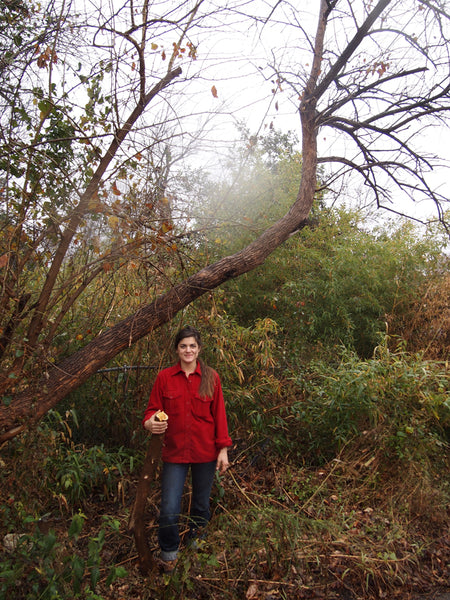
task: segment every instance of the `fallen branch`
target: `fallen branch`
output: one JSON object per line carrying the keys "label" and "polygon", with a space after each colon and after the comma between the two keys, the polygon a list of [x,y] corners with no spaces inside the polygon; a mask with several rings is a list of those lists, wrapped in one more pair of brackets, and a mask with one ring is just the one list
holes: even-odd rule
{"label": "fallen branch", "polygon": [[138,554],[140,571],[143,575],[147,575],[156,568],[156,562],[150,551],[147,541],[145,522],[145,510],[151,483],[154,477],[159,461],[164,438],[164,434],[151,436],[142,471],[137,487],[135,502],[130,517],[128,525],[129,531],[133,533]]}

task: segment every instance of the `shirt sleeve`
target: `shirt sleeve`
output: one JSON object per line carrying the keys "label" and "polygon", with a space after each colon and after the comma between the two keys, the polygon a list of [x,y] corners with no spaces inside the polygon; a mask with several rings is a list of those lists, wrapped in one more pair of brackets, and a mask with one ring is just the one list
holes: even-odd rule
{"label": "shirt sleeve", "polygon": [[219,450],[223,448],[232,446],[232,441],[229,435],[227,421],[224,399],[219,375],[216,372],[215,377],[215,382],[213,402],[212,410],[215,424],[215,441],[216,449]]}

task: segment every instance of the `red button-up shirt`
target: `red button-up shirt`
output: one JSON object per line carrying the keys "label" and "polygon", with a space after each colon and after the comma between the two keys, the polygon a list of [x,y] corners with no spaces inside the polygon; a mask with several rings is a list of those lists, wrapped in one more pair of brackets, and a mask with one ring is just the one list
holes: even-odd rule
{"label": "red button-up shirt", "polygon": [[159,410],[164,410],[168,416],[168,427],[165,434],[162,456],[163,461],[174,463],[197,463],[213,461],[217,459],[218,451],[222,448],[231,446],[232,442],[229,436],[223,395],[219,376],[215,371],[215,383],[213,397],[200,397],[198,391],[201,380],[201,368],[198,361],[196,369],[192,374],[187,375],[181,368],[180,364],[164,369],[157,375],[144,416],[143,423]]}

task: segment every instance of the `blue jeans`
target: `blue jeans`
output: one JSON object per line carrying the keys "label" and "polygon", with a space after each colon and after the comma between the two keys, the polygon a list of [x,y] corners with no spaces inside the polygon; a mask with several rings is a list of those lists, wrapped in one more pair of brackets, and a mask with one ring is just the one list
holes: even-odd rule
{"label": "blue jeans", "polygon": [[195,538],[199,533],[199,529],[204,528],[210,519],[210,498],[216,467],[216,461],[205,463],[182,464],[178,463],[163,463],[161,490],[161,505],[159,521],[158,539],[161,551],[161,559],[166,560],[173,560],[177,557],[180,540],[178,523],[181,511],[181,503],[185,481],[190,467],[192,479],[192,498],[189,523],[189,538]]}

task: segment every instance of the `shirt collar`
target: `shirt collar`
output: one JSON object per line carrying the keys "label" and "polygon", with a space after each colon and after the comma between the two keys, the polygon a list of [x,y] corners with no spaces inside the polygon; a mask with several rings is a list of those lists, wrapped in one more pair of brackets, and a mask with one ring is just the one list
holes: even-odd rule
{"label": "shirt collar", "polygon": [[[181,367],[181,361],[179,361],[175,366],[175,373],[177,374],[180,372],[184,374],[184,372]],[[202,374],[200,362],[198,359],[195,371],[192,373],[195,373],[201,376]]]}

